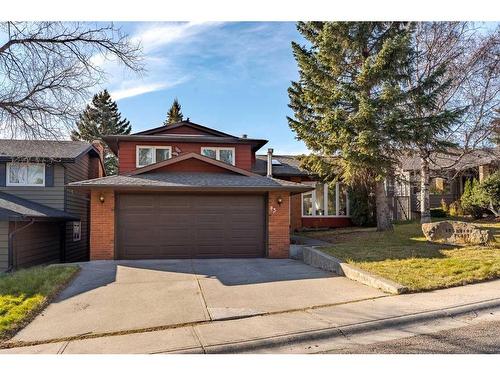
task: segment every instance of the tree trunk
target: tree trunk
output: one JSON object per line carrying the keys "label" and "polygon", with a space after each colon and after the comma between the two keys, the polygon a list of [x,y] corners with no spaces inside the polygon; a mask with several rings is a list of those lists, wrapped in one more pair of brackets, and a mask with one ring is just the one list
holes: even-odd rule
{"label": "tree trunk", "polygon": [[390,219],[390,214],[388,202],[384,186],[384,180],[376,181],[376,187],[375,191],[376,199],[377,228],[377,231],[392,231],[393,227],[392,223]]}
{"label": "tree trunk", "polygon": [[420,196],[420,200],[421,224],[431,222],[430,209],[430,194],[429,190],[430,180],[430,172],[428,159],[424,157],[421,157],[421,162],[420,179],[421,185]]}

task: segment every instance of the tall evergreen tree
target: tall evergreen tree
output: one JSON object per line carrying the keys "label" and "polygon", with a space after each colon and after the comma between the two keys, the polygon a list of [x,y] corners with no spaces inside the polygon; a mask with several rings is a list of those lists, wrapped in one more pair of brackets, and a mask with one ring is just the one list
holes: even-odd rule
{"label": "tall evergreen tree", "polygon": [[[82,140],[90,142],[97,140],[102,140],[102,137],[108,135],[123,135],[130,134],[131,130],[130,122],[126,119],[121,117],[121,113],[118,110],[117,104],[112,100],[110,95],[106,89],[99,93],[95,94],[91,102],[81,114],[76,124],[77,129],[72,131],[71,138],[74,140]],[[106,173],[110,175],[117,173],[117,158],[107,146],[103,142],[104,148],[104,161]]]}
{"label": "tall evergreen tree", "polygon": [[167,118],[164,122],[164,125],[166,125],[178,122],[183,121],[183,115],[181,110],[181,106],[177,98],[175,98],[167,114]]}
{"label": "tall evergreen tree", "polygon": [[375,195],[378,230],[392,230],[389,207],[384,185],[384,181],[396,162],[402,144],[409,139],[406,118],[408,114],[407,102],[410,95],[407,83],[412,58],[411,43],[412,25],[396,22],[299,22],[298,31],[310,42],[307,47],[292,42],[293,52],[299,68],[300,79],[289,87],[290,108],[294,111],[294,118],[288,117],[289,126],[314,154],[303,157],[303,165],[318,176],[332,176],[332,171],[337,170],[344,181],[352,185],[361,176],[372,175],[375,180]]}

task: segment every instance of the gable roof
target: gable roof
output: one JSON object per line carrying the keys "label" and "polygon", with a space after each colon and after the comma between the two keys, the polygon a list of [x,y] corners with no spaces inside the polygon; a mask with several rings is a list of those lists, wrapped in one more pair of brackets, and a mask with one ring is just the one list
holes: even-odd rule
{"label": "gable roof", "polygon": [[[458,171],[494,163],[500,164],[500,148],[484,149],[473,150],[461,157],[461,150],[452,150],[448,153],[435,153],[431,154],[430,170],[436,170],[452,166],[452,169]],[[420,171],[421,160],[416,151],[410,151],[399,158],[400,168],[404,171]]]}
{"label": "gable roof", "polygon": [[134,175],[116,175],[96,179],[74,182],[67,185],[71,188],[88,190],[94,188],[98,189],[109,188],[124,191],[164,191],[187,192],[252,192],[285,191],[295,194],[313,190],[314,187],[274,178],[270,178],[258,175],[246,176],[237,174],[219,173],[164,172],[160,173],[149,173]]}
{"label": "gable roof", "polygon": [[158,163],[153,164],[140,168],[128,173],[129,176],[142,174],[146,173],[171,165],[190,159],[195,159],[218,167],[241,175],[248,176],[256,176],[256,174],[251,172],[226,163],[201,155],[196,153],[190,152],[166,160]]}
{"label": "gable roof", "polygon": [[0,220],[23,220],[27,218],[42,219],[71,220],[78,220],[78,218],[63,211],[59,210],[28,200],[6,193],[0,191]]}
{"label": "gable roof", "polygon": [[29,159],[27,160],[39,159],[48,161],[69,162],[74,162],[79,156],[89,152],[93,152],[98,155],[97,151],[92,144],[81,141],[66,141],[44,140],[18,140],[0,139],[0,161],[10,161],[14,159]]}
{"label": "gable roof", "polygon": [[119,143],[124,141],[147,142],[167,142],[190,143],[203,143],[210,144],[208,143],[229,144],[250,144],[254,153],[269,141],[263,139],[241,138],[230,136],[231,137],[209,136],[199,136],[185,135],[171,134],[149,135],[135,134],[133,135],[110,135],[102,137],[102,138],[116,155],[118,155]]}
{"label": "gable roof", "polygon": [[182,127],[189,127],[193,129],[197,130],[208,135],[216,136],[221,137],[228,137],[239,138],[232,135],[198,124],[192,122],[187,120],[174,123],[139,132],[132,134],[133,135],[147,135],[164,134],[165,131],[170,131]]}
{"label": "gable roof", "polygon": [[[198,124],[186,120],[179,122],[150,129],[128,135],[112,135],[104,136],[103,139],[117,156],[120,142],[125,141],[158,142],[170,142],[191,143],[195,142],[204,143],[239,144],[250,144],[254,153],[268,142],[268,140],[247,138],[247,136],[239,137],[226,133]],[[199,132],[199,134],[182,132],[175,133],[175,129],[181,129],[188,128]]]}

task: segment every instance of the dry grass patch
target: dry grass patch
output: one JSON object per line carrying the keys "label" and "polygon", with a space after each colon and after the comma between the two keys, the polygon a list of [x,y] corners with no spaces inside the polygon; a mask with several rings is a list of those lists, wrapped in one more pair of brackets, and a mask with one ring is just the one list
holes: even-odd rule
{"label": "dry grass patch", "polygon": [[493,231],[498,242],[485,246],[469,246],[461,247],[430,243],[424,239],[419,223],[396,224],[394,232],[355,231],[350,233],[334,230],[321,233],[308,233],[309,236],[332,242],[333,246],[323,248],[322,250],[358,267],[399,283],[408,287],[412,292],[436,289],[493,279],[500,277],[500,223],[488,223],[483,222],[475,224],[489,229]]}

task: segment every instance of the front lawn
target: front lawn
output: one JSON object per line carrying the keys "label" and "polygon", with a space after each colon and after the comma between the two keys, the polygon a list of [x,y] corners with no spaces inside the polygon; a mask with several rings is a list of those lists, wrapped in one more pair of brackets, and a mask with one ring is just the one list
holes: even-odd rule
{"label": "front lawn", "polygon": [[333,230],[329,231],[308,233],[308,236],[331,242],[334,246],[321,249],[326,252],[360,268],[404,285],[412,292],[443,288],[492,279],[500,277],[500,223],[475,223],[493,231],[497,242],[487,246],[469,246],[461,247],[429,243],[425,240],[419,223],[396,224],[394,232],[379,232],[363,230],[350,232]]}
{"label": "front lawn", "polygon": [[0,276],[0,340],[6,338],[25,324],[45,306],[50,300],[78,271],[78,267],[74,266],[48,266],[46,267],[35,267]]}

